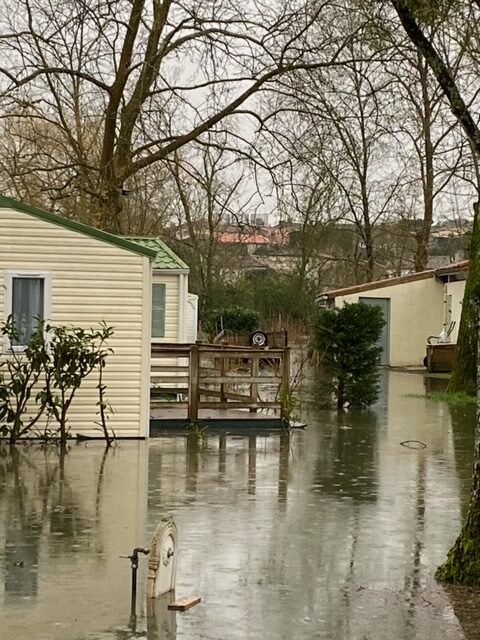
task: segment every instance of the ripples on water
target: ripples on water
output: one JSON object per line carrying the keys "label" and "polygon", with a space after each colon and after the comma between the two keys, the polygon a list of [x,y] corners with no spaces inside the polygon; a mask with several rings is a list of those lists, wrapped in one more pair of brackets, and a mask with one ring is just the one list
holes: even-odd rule
{"label": "ripples on water", "polygon": [[[463,605],[478,598],[475,592],[448,594],[432,581],[432,574],[456,536],[468,496],[474,418],[469,408],[450,410],[447,405],[411,395],[424,393],[422,375],[394,372],[382,378],[382,400],[369,412],[340,415],[317,408],[315,385],[304,392],[301,413],[308,430],[295,433],[290,440],[279,434],[209,434],[206,443],[179,434],[156,438],[148,443],[122,442],[105,456],[101,443],[72,447],[63,460],[54,449],[43,450],[34,445],[18,447],[13,457],[5,448],[0,454],[0,640],[101,640],[144,638],[151,640],[237,639],[422,640],[475,638],[476,623]],[[163,601],[156,616],[147,619],[142,592],[137,621],[129,621],[129,561],[119,557],[139,545],[147,545],[158,520],[168,512],[174,515],[181,536],[177,596],[200,595],[203,603],[185,614],[168,613]],[[426,443],[426,449],[407,449],[398,443],[414,439]],[[140,584],[146,581],[144,560]]]}

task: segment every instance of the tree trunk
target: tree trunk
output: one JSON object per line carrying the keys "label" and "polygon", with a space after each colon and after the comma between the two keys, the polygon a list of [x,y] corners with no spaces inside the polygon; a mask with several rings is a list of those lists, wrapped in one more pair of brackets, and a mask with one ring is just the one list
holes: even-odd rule
{"label": "tree trunk", "polygon": [[[457,583],[467,585],[480,585],[480,547],[479,543],[480,537],[480,396],[477,396],[477,409],[473,468],[472,489],[470,503],[466,519],[459,535],[454,545],[450,550],[445,563],[438,568],[435,575],[436,579],[440,581]],[[477,375],[480,382],[480,368],[477,368]]]}
{"label": "tree trunk", "polygon": [[428,245],[433,218],[434,182],[434,169],[433,162],[434,152],[432,140],[432,118],[430,98],[428,88],[428,80],[427,67],[426,63],[422,64],[422,58],[420,53],[418,53],[418,66],[422,91],[422,103],[423,109],[422,118],[425,160],[425,166],[422,178],[422,187],[424,203],[424,214],[422,226],[416,236],[417,246],[414,261],[416,273],[423,271],[427,268],[428,256]]}
{"label": "tree trunk", "polygon": [[471,240],[469,269],[464,293],[462,311],[457,344],[457,362],[448,386],[448,391],[463,391],[471,395],[475,394],[477,387],[478,309],[480,298],[480,234],[479,203],[476,203]]}
{"label": "tree trunk", "polygon": [[338,379],[337,396],[337,410],[341,411],[343,409],[345,402],[345,383],[343,378]]}
{"label": "tree trunk", "polygon": [[122,196],[122,187],[120,182],[113,175],[102,177],[99,188],[100,192],[100,196],[97,202],[97,209],[94,218],[94,226],[99,229],[113,233],[121,233],[122,229],[121,220],[121,215],[123,207]]}

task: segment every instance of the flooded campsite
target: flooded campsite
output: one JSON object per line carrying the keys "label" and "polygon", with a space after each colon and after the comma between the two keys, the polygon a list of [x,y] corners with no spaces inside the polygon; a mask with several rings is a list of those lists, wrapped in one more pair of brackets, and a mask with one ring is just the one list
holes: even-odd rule
{"label": "flooded campsite", "polygon": [[[318,407],[315,381],[309,380],[302,392],[299,413],[308,428],[288,434],[281,430],[208,430],[200,433],[162,433],[146,442],[121,441],[108,452],[101,442],[78,443],[61,456],[57,448],[32,444],[1,449],[0,468],[0,638],[22,640],[104,640],[142,638],[153,640],[338,639],[360,640],[473,639],[477,622],[466,591],[437,585],[432,576],[457,535],[469,499],[474,417],[473,406],[452,407],[425,397],[427,379],[420,373],[385,371],[381,380],[381,398],[370,411],[337,413]],[[172,515],[178,528],[179,546],[176,586],[177,597],[201,596],[201,604],[184,613],[170,612],[162,598],[153,605],[146,599],[146,560],[140,557],[136,618],[130,617],[130,564],[127,557],[134,547],[148,546],[157,525],[165,515]]]}

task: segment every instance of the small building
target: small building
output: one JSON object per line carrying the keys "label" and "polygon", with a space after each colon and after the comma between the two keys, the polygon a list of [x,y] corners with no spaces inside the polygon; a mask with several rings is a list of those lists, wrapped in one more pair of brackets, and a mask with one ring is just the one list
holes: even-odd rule
{"label": "small building", "polygon": [[[117,437],[145,438],[149,433],[150,359],[150,334],[152,310],[152,264],[158,253],[153,249],[5,197],[0,197],[0,279],[0,315],[3,320],[11,314],[22,319],[26,341],[33,328],[34,320],[39,315],[53,324],[79,326],[86,329],[97,327],[102,321],[115,330],[107,345],[111,348],[104,373],[107,400],[114,410],[109,422]],[[98,436],[98,400],[97,381],[87,379],[79,390],[69,413],[70,434]],[[1,340],[0,357],[6,357],[7,344]],[[166,319],[166,333],[170,330]]]}
{"label": "small building", "polygon": [[425,271],[324,292],[317,297],[317,303],[321,306],[331,306],[340,307],[347,303],[361,302],[382,307],[385,323],[381,338],[382,354],[381,364],[394,367],[422,365],[426,354],[427,339],[433,336],[439,336],[444,332],[442,338],[455,345],[457,338],[466,278],[468,270],[468,260],[444,267]]}
{"label": "small building", "polygon": [[127,239],[155,252],[155,257],[153,261],[152,326],[152,343],[191,343],[197,340],[198,296],[188,292],[188,281],[190,269],[187,264],[166,245],[160,238],[146,237],[131,237]]}

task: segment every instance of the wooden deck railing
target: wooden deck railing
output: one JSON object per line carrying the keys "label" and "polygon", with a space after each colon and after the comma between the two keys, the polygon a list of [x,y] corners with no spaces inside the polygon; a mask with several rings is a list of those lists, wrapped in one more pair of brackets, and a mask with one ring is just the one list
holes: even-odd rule
{"label": "wooden deck railing", "polygon": [[247,409],[252,412],[263,410],[275,411],[283,415],[282,395],[281,390],[289,390],[290,354],[289,348],[252,348],[233,346],[198,344],[158,344],[152,344],[151,361],[151,389],[153,402],[160,402],[168,396],[174,394],[177,401],[175,406],[186,406],[186,419],[194,423],[198,418],[200,409]]}

